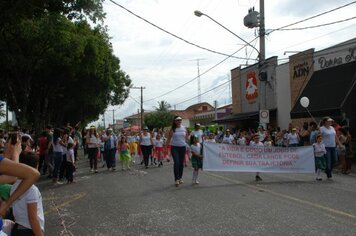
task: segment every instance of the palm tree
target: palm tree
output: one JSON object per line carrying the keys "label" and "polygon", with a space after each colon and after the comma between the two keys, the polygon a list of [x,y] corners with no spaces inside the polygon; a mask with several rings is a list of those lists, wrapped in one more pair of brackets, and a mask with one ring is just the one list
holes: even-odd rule
{"label": "palm tree", "polygon": [[158,101],[158,107],[155,107],[156,111],[163,112],[168,112],[171,107],[171,106],[168,102],[164,101],[160,101],[159,103]]}

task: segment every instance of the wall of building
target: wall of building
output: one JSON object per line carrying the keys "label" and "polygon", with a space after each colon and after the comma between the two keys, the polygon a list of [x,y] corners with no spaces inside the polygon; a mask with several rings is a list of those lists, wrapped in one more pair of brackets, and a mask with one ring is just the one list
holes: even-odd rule
{"label": "wall of building", "polygon": [[314,71],[316,71],[336,66],[346,63],[351,62],[356,60],[356,38],[353,39],[323,50],[319,51],[314,54]]}
{"label": "wall of building", "polygon": [[290,116],[291,106],[290,83],[289,74],[289,63],[279,65],[276,69],[276,93],[277,109],[278,107],[277,114],[277,125],[283,129],[286,129],[291,120]]}
{"label": "wall of building", "polygon": [[231,72],[231,80],[232,98],[232,112],[235,114],[241,113],[242,112],[241,105],[241,94],[240,73],[241,69],[239,66],[238,68],[232,69]]}

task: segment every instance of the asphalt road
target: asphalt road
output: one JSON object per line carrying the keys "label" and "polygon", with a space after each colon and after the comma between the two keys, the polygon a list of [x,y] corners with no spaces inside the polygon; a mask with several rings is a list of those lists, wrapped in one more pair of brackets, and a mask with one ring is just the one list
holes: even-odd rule
{"label": "asphalt road", "polygon": [[121,171],[109,172],[104,168],[100,168],[98,174],[90,173],[86,158],[81,158],[76,178],[78,182],[74,184],[55,185],[49,180],[41,179],[37,184],[42,193],[45,212],[45,221],[46,235],[143,235],[282,235],[356,235],[356,174],[347,175],[335,174],[333,180],[317,182],[313,174],[262,174],[263,181],[256,183],[252,173],[201,172],[199,176],[200,185],[191,185],[192,168],[188,167],[184,169],[184,183],[179,187],[174,187],[172,163],[166,163],[160,168],[153,166],[146,170],[140,165],[133,165],[131,171]]}

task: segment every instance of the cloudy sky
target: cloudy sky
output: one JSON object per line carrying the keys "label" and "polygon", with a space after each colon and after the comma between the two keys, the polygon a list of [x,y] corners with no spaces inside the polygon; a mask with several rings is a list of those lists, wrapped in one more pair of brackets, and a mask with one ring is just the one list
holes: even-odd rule
{"label": "cloudy sky", "polygon": [[[242,38],[249,42],[257,37],[257,30],[246,28],[243,24],[243,19],[247,14],[249,8],[254,7],[259,12],[259,0],[115,0],[121,7],[108,0],[104,4],[104,9],[107,14],[105,23],[108,28],[115,55],[120,58],[122,68],[131,78],[134,86],[145,87],[143,91],[144,110],[153,110],[159,101],[167,101],[173,108],[184,109],[190,105],[198,102],[198,68],[200,73],[201,101],[213,104],[216,99],[219,107],[231,102],[230,86],[230,70],[241,65],[253,64],[259,54],[251,47],[246,47],[233,56],[247,59],[231,58],[204,50],[183,41],[163,31],[164,30],[196,45],[228,55],[232,54],[244,46],[244,42],[205,16],[200,17],[194,16],[194,11],[198,10],[208,15]],[[281,31],[275,31],[266,36],[266,58],[277,55],[281,62],[293,52],[314,48],[320,50],[355,37],[356,27],[356,19],[327,26],[303,30]],[[352,0],[274,0],[265,2],[265,28],[269,31],[313,16],[352,2]],[[290,27],[291,28],[301,28],[343,20],[356,16],[356,3],[335,11]],[[108,110],[115,109],[115,119],[123,118],[137,112],[140,107],[140,89],[132,89],[129,97],[123,105],[108,108]],[[107,111],[104,116],[107,123],[112,122],[112,112]],[[260,43],[256,40],[250,43],[258,48]],[[145,21],[149,21],[158,27],[153,26]],[[132,11],[131,14],[122,7]]]}

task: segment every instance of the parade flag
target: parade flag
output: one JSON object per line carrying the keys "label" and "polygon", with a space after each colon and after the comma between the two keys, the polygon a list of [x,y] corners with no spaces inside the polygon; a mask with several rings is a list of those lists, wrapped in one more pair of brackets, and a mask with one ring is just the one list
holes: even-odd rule
{"label": "parade flag", "polygon": [[204,155],[203,162],[203,169],[207,171],[245,172],[262,172],[285,173],[311,173],[315,172],[314,151],[312,146],[294,147],[267,147],[243,146],[227,144],[209,143],[204,143],[203,151]]}

